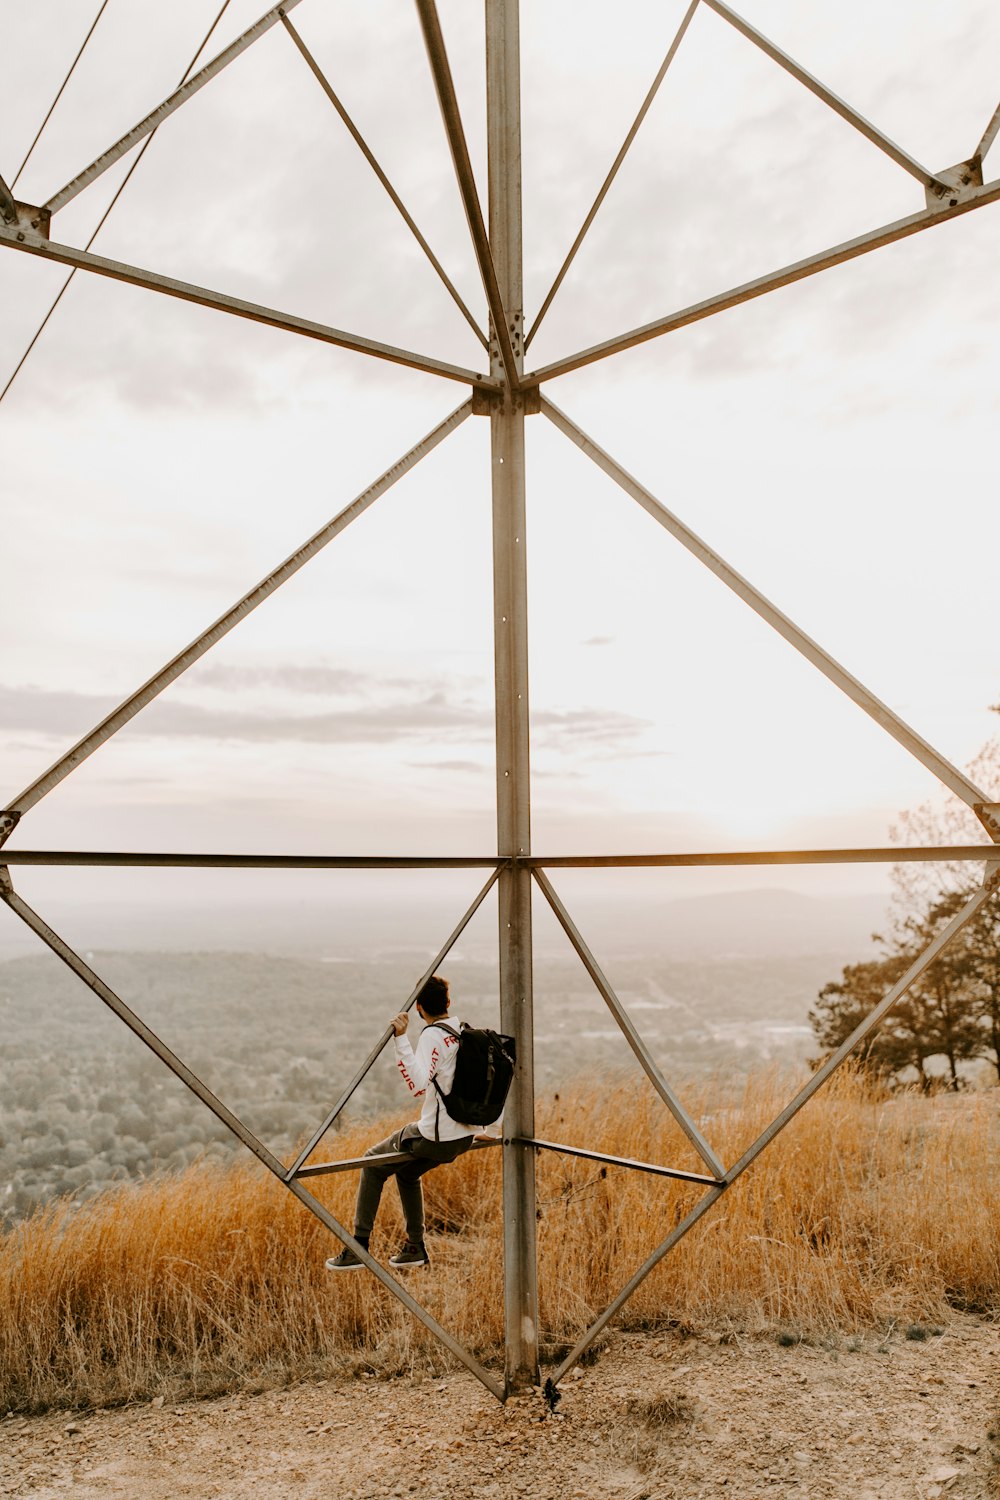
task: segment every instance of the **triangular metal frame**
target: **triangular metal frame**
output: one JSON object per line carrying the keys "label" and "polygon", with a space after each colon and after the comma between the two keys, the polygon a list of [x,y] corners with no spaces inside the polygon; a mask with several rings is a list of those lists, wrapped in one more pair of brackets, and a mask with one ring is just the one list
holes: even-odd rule
{"label": "triangular metal frame", "polygon": [[[534,1154],[537,1149],[564,1150],[707,1185],[708,1191],[639,1269],[552,1375],[556,1383],[658,1263],[747,1168],[995,891],[1000,875],[1000,807],[829,655],[557,408],[539,387],[573,371],[999,200],[1000,180],[983,183],[982,161],[1000,132],[999,107],[969,159],[932,173],[721,0],[692,0],[625,140],[526,337],[521,280],[519,0],[486,0],[488,223],[483,215],[435,0],[415,0],[490,319],[488,337],[465,304],[287,14],[301,1],[282,0],[196,73],[197,56],[179,88],[41,206],[20,202],[0,175],[0,246],[147,289],[465,385],[471,395],[398,462],[11,801],[0,815],[0,845],[39,801],[473,413],[490,418],[493,456],[498,848],[496,855],[460,859],[10,850],[0,853],[0,898],[240,1139],[496,1397],[526,1390],[539,1379],[534,1222]],[[387,1031],[292,1167],[286,1168],[18,895],[8,870],[15,865],[301,868],[489,868],[488,880],[434,962],[437,967],[495,883],[499,894],[501,1021],[518,1039],[519,1065],[504,1128],[505,1379],[500,1384],[381,1267],[302,1185],[301,1178],[357,1163],[310,1164],[307,1159],[387,1042]],[[538,411],[546,417],[721,580],[978,814],[993,844],[899,850],[886,848],[544,858],[531,854],[526,572],[524,538],[524,418]],[[725,1169],[660,1072],[547,878],[546,868],[776,864],[913,860],[985,862],[987,879],[862,1023],[733,1166]],[[465,320],[491,355],[489,372],[468,369],[92,253],[51,240],[51,218],[262,37],[280,23],[366,158]],[[526,374],[523,356],[563,281],[700,7],[722,18],[922,185],[926,204],[917,212]],[[658,1092],[713,1174],[705,1177],[537,1140],[534,1133],[531,900],[533,881],[545,896]]]}

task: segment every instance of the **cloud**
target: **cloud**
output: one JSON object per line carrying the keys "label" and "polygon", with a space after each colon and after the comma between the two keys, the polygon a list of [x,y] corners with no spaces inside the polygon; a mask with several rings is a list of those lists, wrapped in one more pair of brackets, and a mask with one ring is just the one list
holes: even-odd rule
{"label": "cloud", "polygon": [[454,759],[454,760],[423,761],[410,763],[413,769],[420,770],[442,771],[452,773],[465,773],[479,775],[491,769],[484,763],[471,760]]}
{"label": "cloud", "polygon": [[595,743],[612,743],[630,739],[651,726],[649,721],[614,711],[586,708],[566,711],[542,710],[532,716],[532,731],[542,731],[545,738],[552,740],[565,736],[578,743],[581,739]]}
{"label": "cloud", "polygon": [[593,647],[603,646],[613,644],[614,637],[607,635],[596,635],[585,639],[582,643],[584,646]]}
{"label": "cloud", "polygon": [[[160,699],[143,710],[130,725],[130,732],[148,737],[235,741],[260,744],[287,742],[366,745],[418,740],[492,743],[494,732],[493,710],[483,702],[451,696],[439,683],[417,684],[412,696],[379,703],[349,704],[321,713],[230,709],[175,699]],[[76,736],[101,720],[114,706],[113,700],[95,694],[0,685],[0,718],[9,730],[61,737]],[[629,740],[648,726],[645,721],[602,709],[585,708],[569,710],[542,710],[533,717],[533,730],[548,745],[609,745]]]}
{"label": "cloud", "polygon": [[[198,683],[225,691],[234,691],[262,687],[306,694],[359,694],[368,690],[372,683],[372,675],[350,669],[324,665],[310,666],[288,665],[258,668],[216,664],[198,669]],[[406,686],[406,678],[382,678],[381,685]]]}
{"label": "cloud", "polygon": [[[492,716],[481,706],[466,702],[448,702],[442,692],[436,690],[405,702],[345,707],[319,714],[236,710],[172,699],[155,701],[140,713],[131,725],[132,732],[162,738],[195,738],[264,743],[295,741],[302,743],[376,743],[404,738],[460,735],[477,739],[492,735]],[[0,687],[0,717],[10,729],[56,735],[78,733],[81,723],[89,726],[100,721],[115,704],[99,695],[31,688]]]}

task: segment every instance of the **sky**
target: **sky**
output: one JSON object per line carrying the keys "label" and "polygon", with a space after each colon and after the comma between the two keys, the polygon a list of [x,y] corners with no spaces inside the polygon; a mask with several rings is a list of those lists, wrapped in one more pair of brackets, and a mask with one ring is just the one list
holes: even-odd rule
{"label": "sky", "polygon": [[[1000,678],[993,599],[996,486],[992,450],[1000,358],[999,207],[988,208],[551,383],[549,397],[951,761],[965,765],[994,730]],[[463,387],[80,272],[0,408],[5,551],[0,676],[4,797],[11,797],[463,400]],[[494,851],[489,423],[475,417],[23,819],[9,847],[464,854]],[[883,844],[899,811],[938,794],[934,778],[785,644],[540,416],[527,421],[533,848],[544,854]],[[702,5],[610,194],[528,354],[533,368],[925,206],[921,186]],[[93,247],[100,253],[478,369],[484,355],[282,28],[278,26],[164,124]],[[530,323],[617,151],[684,11],[680,4],[527,0],[522,6],[525,304]],[[969,156],[998,102],[1000,11],[981,0],[843,0],[837,7],[743,0],[746,17],[933,171]],[[337,7],[304,0],[292,18],[477,318],[486,312],[414,8],[405,0]],[[176,86],[219,6],[214,0],[153,6],[111,1],[16,190],[42,202]],[[76,0],[0,4],[2,175],[10,182],[98,7]],[[0,384],[4,383],[65,275],[62,267],[0,253]],[[481,192],[485,190],[483,10],[466,0],[442,0],[440,10]],[[127,157],[56,216],[53,239],[83,245],[130,164]],[[813,893],[884,889],[883,869],[769,874]],[[264,6],[232,0],[208,56],[257,18]],[[747,871],[717,872],[671,891],[750,885]],[[23,888],[70,878],[23,873]]]}

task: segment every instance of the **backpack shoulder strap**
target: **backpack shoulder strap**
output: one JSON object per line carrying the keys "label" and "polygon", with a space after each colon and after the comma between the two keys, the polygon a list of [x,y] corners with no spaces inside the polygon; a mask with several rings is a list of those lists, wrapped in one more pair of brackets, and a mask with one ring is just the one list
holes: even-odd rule
{"label": "backpack shoulder strap", "polygon": [[[461,1042],[461,1033],[444,1021],[436,1020],[429,1023]],[[436,1075],[431,1080],[431,1081],[440,1099],[447,1097],[444,1093],[439,1084]],[[440,1103],[437,1108],[440,1109]]]}

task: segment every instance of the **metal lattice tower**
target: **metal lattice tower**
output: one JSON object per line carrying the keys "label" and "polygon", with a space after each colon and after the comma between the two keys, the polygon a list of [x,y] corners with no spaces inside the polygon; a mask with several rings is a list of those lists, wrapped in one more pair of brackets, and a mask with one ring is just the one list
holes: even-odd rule
{"label": "metal lattice tower", "polygon": [[[591,439],[547,394],[558,377],[1000,200],[1000,180],[983,182],[983,160],[1000,130],[999,108],[969,158],[945,170],[929,171],[721,0],[692,0],[618,156],[527,333],[522,302],[519,0],[486,0],[488,207],[484,218],[434,0],[415,1],[490,318],[488,335],[478,326],[288,16],[301,0],[283,0],[197,72],[198,53],[180,87],[83,171],[40,206],[20,202],[0,175],[0,246],[425,372],[470,389],[457,409],[9,803],[0,815],[0,845],[44,797],[473,414],[487,417],[492,431],[497,851],[475,858],[144,854],[6,849],[0,857],[0,892],[7,906],[145,1043],[335,1237],[354,1251],[381,1283],[499,1398],[526,1390],[539,1379],[535,1230],[535,1155],[543,1148],[703,1185],[705,1190],[551,1375],[558,1382],[664,1256],[733,1185],[999,886],[1000,806],[903,721]],[[406,1007],[444,959],[495,884],[498,888],[501,1026],[517,1039],[519,1065],[503,1128],[505,1370],[502,1382],[479,1364],[340,1224],[304,1185],[311,1176],[358,1167],[359,1161],[314,1163],[313,1153],[389,1040],[387,1028],[296,1160],[286,1167],[17,893],[9,869],[40,864],[335,868],[485,868],[487,881],[414,988]],[[981,845],[543,858],[532,853],[525,535],[525,418],[541,413],[678,542],[974,811],[993,842]],[[985,881],[873,1010],[737,1161],[726,1167],[678,1098],[594,958],[547,875],[549,868],[895,862],[905,860],[985,862]],[[467,369],[101,256],[51,238],[51,218],[137,145],[144,147],[162,123],[270,29],[281,24],[296,45],[489,356],[488,371]],[[700,4],[709,8],[918,182],[925,201],[910,215],[530,372],[524,358],[645,117]],[[656,1091],[702,1160],[704,1173],[615,1158],[535,1137],[531,901],[535,884],[549,904]]]}

